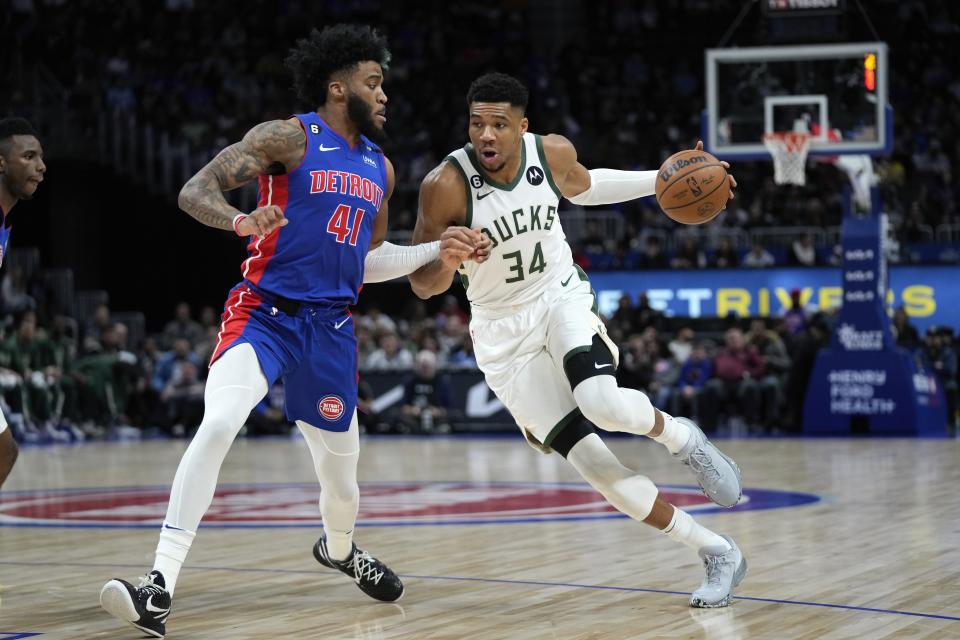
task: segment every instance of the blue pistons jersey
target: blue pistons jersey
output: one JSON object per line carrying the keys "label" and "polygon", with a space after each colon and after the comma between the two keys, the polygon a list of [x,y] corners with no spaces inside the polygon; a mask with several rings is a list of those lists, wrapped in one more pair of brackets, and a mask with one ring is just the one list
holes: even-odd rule
{"label": "blue pistons jersey", "polygon": [[260,176],[258,206],[275,205],[283,210],[288,223],[264,237],[251,236],[247,248],[249,257],[243,262],[242,275],[245,280],[262,289],[289,299],[305,302],[355,304],[363,278],[364,260],[370,244],[375,217],[386,195],[387,177],[385,161],[382,151],[365,137],[354,147],[326,124],[317,113],[296,114],[306,134],[306,149],[302,163],[286,175]]}
{"label": "blue pistons jersey", "polygon": [[6,258],[8,241],[11,229],[11,227],[6,226],[6,214],[1,207],[0,210],[0,265],[1,267]]}
{"label": "blue pistons jersey", "polygon": [[296,115],[306,134],[306,149],[302,163],[285,175],[260,176],[259,206],[276,205],[282,209],[289,223],[264,237],[250,236],[242,272],[244,280],[231,290],[224,308],[222,323],[210,366],[236,344],[251,344],[269,386],[282,377],[287,418],[299,420],[328,431],[348,431],[357,403],[357,347],[352,316],[346,307],[356,303],[363,279],[364,263],[371,241],[375,217],[387,193],[386,161],[380,149],[364,137],[353,147],[314,113]]}

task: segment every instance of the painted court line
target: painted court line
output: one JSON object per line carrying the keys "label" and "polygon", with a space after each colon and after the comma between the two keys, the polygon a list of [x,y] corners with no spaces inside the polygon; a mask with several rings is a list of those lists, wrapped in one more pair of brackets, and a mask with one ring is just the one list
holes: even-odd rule
{"label": "painted court line", "polygon": [[[399,574],[399,577],[428,580],[467,581],[487,583],[574,588],[689,596],[690,592],[677,591],[632,587],[524,580],[497,579],[459,576],[440,576],[409,574]],[[960,617],[926,613],[806,601],[788,600],[737,595],[733,599],[740,600],[791,605],[820,607],[881,614],[899,615],[960,622]],[[242,573],[261,573],[317,575],[319,571],[272,568],[248,568],[205,566],[190,566],[183,569],[187,571],[218,571]],[[114,563],[103,563],[0,561],[0,565],[27,566],[52,566],[61,567],[68,566],[85,567],[142,569],[141,565]],[[21,635],[11,639],[0,636],[0,640],[15,640],[30,635]]]}

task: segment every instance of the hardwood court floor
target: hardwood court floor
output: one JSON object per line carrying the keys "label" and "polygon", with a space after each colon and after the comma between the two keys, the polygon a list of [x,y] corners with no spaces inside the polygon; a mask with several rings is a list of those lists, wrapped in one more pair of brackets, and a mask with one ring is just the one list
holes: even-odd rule
{"label": "hardwood court floor", "polygon": [[[313,469],[303,442],[281,440],[236,442],[220,476],[225,491],[210,512],[224,524],[272,523],[274,527],[202,528],[180,579],[167,631],[170,639],[322,638],[407,639],[681,639],[960,638],[960,440],[724,440],[719,445],[741,464],[746,488],[815,494],[822,500],[793,507],[704,513],[696,516],[706,525],[737,539],[751,567],[732,607],[718,610],[689,610],[686,596],[703,578],[696,554],[635,522],[602,513],[573,470],[559,456],[543,456],[515,438],[365,439],[361,463],[361,521],[356,542],[387,562],[404,577],[407,592],[397,604],[380,604],[365,597],[349,580],[318,565],[309,552],[317,534]],[[25,449],[0,499],[0,523],[42,517],[49,526],[0,526],[0,638],[115,638],[140,637],[98,609],[98,591],[114,575],[132,580],[150,567],[170,481],[185,443],[155,441]],[[621,459],[664,485],[693,485],[688,472],[656,444],[639,438],[608,440]],[[143,495],[120,489],[59,493],[59,488],[148,487]],[[754,491],[747,506],[765,506],[782,494]],[[148,528],[101,528],[119,522]],[[93,520],[95,527],[63,527]]]}

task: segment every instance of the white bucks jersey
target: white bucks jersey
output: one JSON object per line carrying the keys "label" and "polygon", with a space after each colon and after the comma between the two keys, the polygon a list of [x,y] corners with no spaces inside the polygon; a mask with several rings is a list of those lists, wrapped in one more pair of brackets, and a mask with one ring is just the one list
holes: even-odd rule
{"label": "white bucks jersey", "polygon": [[459,170],[465,183],[467,197],[466,226],[480,230],[492,241],[491,257],[481,265],[470,260],[460,267],[460,273],[471,305],[492,310],[526,303],[538,298],[553,280],[570,272],[573,264],[571,250],[566,241],[557,211],[560,195],[546,162],[540,136],[527,132],[522,139],[520,168],[512,181],[506,184],[493,181],[482,172],[471,143],[446,157]]}

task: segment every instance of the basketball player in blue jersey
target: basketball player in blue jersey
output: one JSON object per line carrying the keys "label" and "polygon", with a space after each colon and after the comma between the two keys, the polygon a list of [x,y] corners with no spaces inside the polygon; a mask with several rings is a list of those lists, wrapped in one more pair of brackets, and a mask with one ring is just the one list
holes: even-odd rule
{"label": "basketball player in blue jersey", "polygon": [[[18,202],[32,198],[43,179],[46,168],[43,159],[43,150],[35,131],[28,121],[22,118],[12,117],[0,120],[0,219],[0,266],[6,256],[7,248],[11,227],[8,223],[7,217]],[[2,412],[0,412],[0,488],[12,469],[18,456],[18,448]]]}
{"label": "basketball player in blue jersey", "polygon": [[[239,143],[229,146],[184,185],[179,198],[180,207],[202,223],[250,238],[241,281],[228,296],[205,390],[205,416],[178,467],[152,570],[137,587],[116,578],[102,588],[101,603],[105,610],[152,636],[163,637],[178,576],[202,517],[212,501],[220,468],[229,447],[251,411],[278,377],[284,378],[287,417],[296,422],[310,449],[321,486],[320,503],[324,532],[312,550],[317,561],[348,575],[370,598],[395,602],[403,593],[402,581],[384,564],[355,545],[352,539],[359,501],[356,473],[359,451],[357,417],[357,347],[349,305],[356,303],[361,284],[403,276],[436,258],[453,266],[469,260],[484,261],[489,244],[478,231],[454,227],[435,242],[403,248],[383,242],[387,231],[387,203],[394,185],[394,169],[377,145],[384,137],[387,98],[381,85],[389,57],[385,39],[368,27],[338,24],[301,40],[287,59],[301,100],[316,106],[316,111],[257,125]],[[258,178],[260,193],[259,207],[248,215],[227,204],[222,193]]]}
{"label": "basketball player in blue jersey", "polygon": [[[619,511],[698,551],[707,575],[689,601],[693,607],[721,607],[730,604],[732,591],[746,573],[746,563],[734,540],[710,531],[660,497],[654,482],[621,464],[583,417],[603,429],[649,436],[692,469],[704,494],[720,506],[733,507],[741,497],[740,470],[712,444],[692,420],[673,417],[655,408],[644,393],[617,385],[618,349],[607,336],[586,274],[574,264],[557,212],[560,197],[584,206],[622,202],[653,194],[658,171],[586,170],[569,140],[559,135],[540,136],[527,132],[527,90],[517,79],[495,72],[476,79],[468,92],[469,144],[451,154],[423,180],[414,241],[427,241],[441,237],[447,228],[463,225],[479,230],[493,242],[488,262],[469,262],[459,267],[471,306],[470,328],[477,362],[491,388],[506,406],[531,444],[544,452],[557,451]],[[410,276],[414,290],[423,299],[448,290],[457,267],[436,260]]]}

